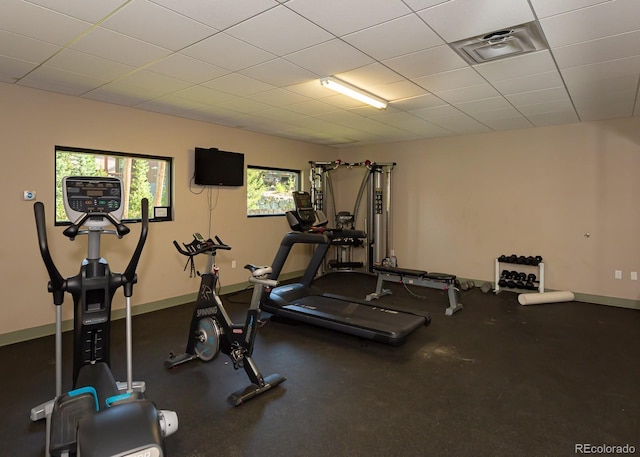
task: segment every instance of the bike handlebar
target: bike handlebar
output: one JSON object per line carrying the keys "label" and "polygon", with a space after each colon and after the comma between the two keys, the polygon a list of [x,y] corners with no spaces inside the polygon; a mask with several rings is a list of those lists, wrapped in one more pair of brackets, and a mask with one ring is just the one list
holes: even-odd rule
{"label": "bike handlebar", "polygon": [[190,257],[208,252],[214,253],[218,250],[231,250],[231,246],[225,244],[218,236],[214,236],[215,240],[209,239],[205,241],[199,241],[195,239],[190,243],[184,244],[186,250],[182,248],[178,242],[174,239],[173,243],[179,253],[185,256]]}

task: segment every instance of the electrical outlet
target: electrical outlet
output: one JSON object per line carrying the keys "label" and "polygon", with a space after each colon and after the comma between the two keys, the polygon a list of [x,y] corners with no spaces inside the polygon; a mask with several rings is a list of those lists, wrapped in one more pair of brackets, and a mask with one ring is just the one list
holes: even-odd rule
{"label": "electrical outlet", "polygon": [[615,271],[614,275],[615,279],[622,279],[622,270],[615,270]]}
{"label": "electrical outlet", "polygon": [[633,281],[637,281],[638,279],[638,273],[634,271],[630,273],[630,279]]}
{"label": "electrical outlet", "polygon": [[236,262],[237,261],[233,260],[231,262],[231,268],[236,268]]}

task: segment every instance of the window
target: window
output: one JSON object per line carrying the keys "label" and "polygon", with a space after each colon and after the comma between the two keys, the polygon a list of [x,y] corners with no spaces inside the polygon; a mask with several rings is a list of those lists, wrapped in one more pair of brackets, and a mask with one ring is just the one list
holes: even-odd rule
{"label": "window", "polygon": [[171,192],[172,174],[172,158],[67,147],[55,146],[56,216],[56,225],[63,225],[69,222],[64,208],[62,192],[62,179],[67,176],[107,176],[120,178],[123,182],[124,194],[124,206],[123,221],[141,221],[141,200],[146,197],[149,201],[149,217],[151,221],[171,220],[172,212]]}
{"label": "window", "polygon": [[300,190],[300,171],[295,170],[279,169],[255,166],[249,165],[247,169],[247,216],[265,216],[284,215],[286,212],[295,208],[292,195],[293,191]]}

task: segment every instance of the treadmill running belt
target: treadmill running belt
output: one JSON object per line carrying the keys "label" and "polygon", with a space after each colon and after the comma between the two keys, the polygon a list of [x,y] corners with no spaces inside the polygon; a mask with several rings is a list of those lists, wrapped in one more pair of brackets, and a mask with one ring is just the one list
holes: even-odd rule
{"label": "treadmill running belt", "polygon": [[[387,342],[400,342],[410,333],[425,323],[425,317],[404,313],[380,307],[363,304],[322,296],[306,296],[294,300],[282,308],[292,313],[305,316],[314,323],[328,328],[345,330],[346,326],[354,329],[351,333],[369,337],[374,333],[385,337],[381,338]],[[357,328],[363,331],[354,330]]]}

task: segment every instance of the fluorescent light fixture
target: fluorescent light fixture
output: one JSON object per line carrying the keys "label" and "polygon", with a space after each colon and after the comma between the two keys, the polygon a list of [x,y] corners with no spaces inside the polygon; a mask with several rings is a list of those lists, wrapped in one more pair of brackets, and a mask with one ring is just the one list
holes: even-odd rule
{"label": "fluorescent light fixture", "polygon": [[323,86],[338,92],[342,94],[372,106],[378,109],[386,109],[388,102],[386,101],[335,77],[336,76],[332,76],[320,79],[320,84]]}

